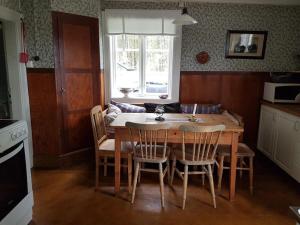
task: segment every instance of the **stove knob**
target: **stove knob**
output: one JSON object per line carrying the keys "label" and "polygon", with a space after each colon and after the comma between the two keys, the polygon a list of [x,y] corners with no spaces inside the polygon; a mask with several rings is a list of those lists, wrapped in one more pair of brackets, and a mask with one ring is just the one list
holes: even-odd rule
{"label": "stove knob", "polygon": [[17,137],[17,134],[16,133],[12,133],[11,136],[12,141],[15,141]]}

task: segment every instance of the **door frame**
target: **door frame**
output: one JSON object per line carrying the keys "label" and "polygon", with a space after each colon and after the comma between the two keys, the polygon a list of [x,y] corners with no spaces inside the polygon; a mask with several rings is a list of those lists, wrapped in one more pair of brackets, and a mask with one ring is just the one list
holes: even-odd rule
{"label": "door frame", "polygon": [[31,123],[29,101],[28,88],[26,67],[24,63],[19,63],[19,54],[21,51],[21,25],[20,21],[23,16],[19,13],[5,7],[0,6],[0,19],[3,23],[4,39],[5,48],[6,52],[6,56],[8,84],[10,92],[12,102],[11,107],[12,119],[20,120],[24,120],[27,122],[28,130],[28,141],[30,157],[30,162],[31,168],[33,165],[33,151],[32,142]]}

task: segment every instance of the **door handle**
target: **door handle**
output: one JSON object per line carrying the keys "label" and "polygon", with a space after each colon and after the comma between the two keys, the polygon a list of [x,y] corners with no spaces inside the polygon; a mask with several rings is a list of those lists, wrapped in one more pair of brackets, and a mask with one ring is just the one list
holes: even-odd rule
{"label": "door handle", "polygon": [[60,91],[61,94],[63,94],[67,91],[63,88],[61,88]]}
{"label": "door handle", "polygon": [[276,122],[276,114],[274,112],[273,117],[273,121]]}

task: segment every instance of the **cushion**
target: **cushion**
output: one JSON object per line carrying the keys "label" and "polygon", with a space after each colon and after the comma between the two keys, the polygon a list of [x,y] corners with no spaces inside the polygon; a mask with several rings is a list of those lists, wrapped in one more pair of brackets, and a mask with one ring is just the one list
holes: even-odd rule
{"label": "cushion", "polygon": [[176,102],[178,103],[162,104],[148,103],[144,103],[144,107],[146,108],[146,112],[149,113],[154,113],[157,106],[163,106],[165,111],[165,113],[181,113],[180,103]]}
{"label": "cushion", "polygon": [[109,113],[114,112],[118,114],[122,113],[121,109],[117,107],[117,106],[112,104],[108,104],[108,108],[107,113]]}
{"label": "cushion", "polygon": [[124,113],[145,113],[146,111],[147,110],[143,107],[138,106],[127,103],[120,103],[113,101],[111,101],[111,105],[112,104],[116,106]]}
{"label": "cushion", "polygon": [[[221,104],[197,104],[196,114],[220,114],[221,112]],[[194,105],[195,104],[181,104],[181,109],[182,113],[192,114],[193,113]]]}
{"label": "cushion", "polygon": [[106,126],[107,124],[108,126],[111,122],[115,121],[114,120],[118,115],[119,114],[123,112],[116,106],[111,104],[108,104],[108,107],[107,112],[104,118]]}

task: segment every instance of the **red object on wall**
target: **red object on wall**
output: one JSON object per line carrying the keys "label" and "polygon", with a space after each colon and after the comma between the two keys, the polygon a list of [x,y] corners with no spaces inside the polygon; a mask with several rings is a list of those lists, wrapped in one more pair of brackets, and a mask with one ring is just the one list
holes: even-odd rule
{"label": "red object on wall", "polygon": [[27,63],[29,60],[29,56],[26,49],[26,45],[25,43],[26,39],[25,24],[22,18],[21,20],[21,44],[22,52],[20,54],[19,59],[20,63]]}
{"label": "red object on wall", "polygon": [[29,60],[29,55],[25,52],[21,52],[20,55],[20,63],[27,63]]}
{"label": "red object on wall", "polygon": [[209,58],[209,54],[205,51],[203,51],[201,52],[196,55],[196,60],[197,58],[198,63],[203,64],[207,63],[208,62],[210,57]]}

